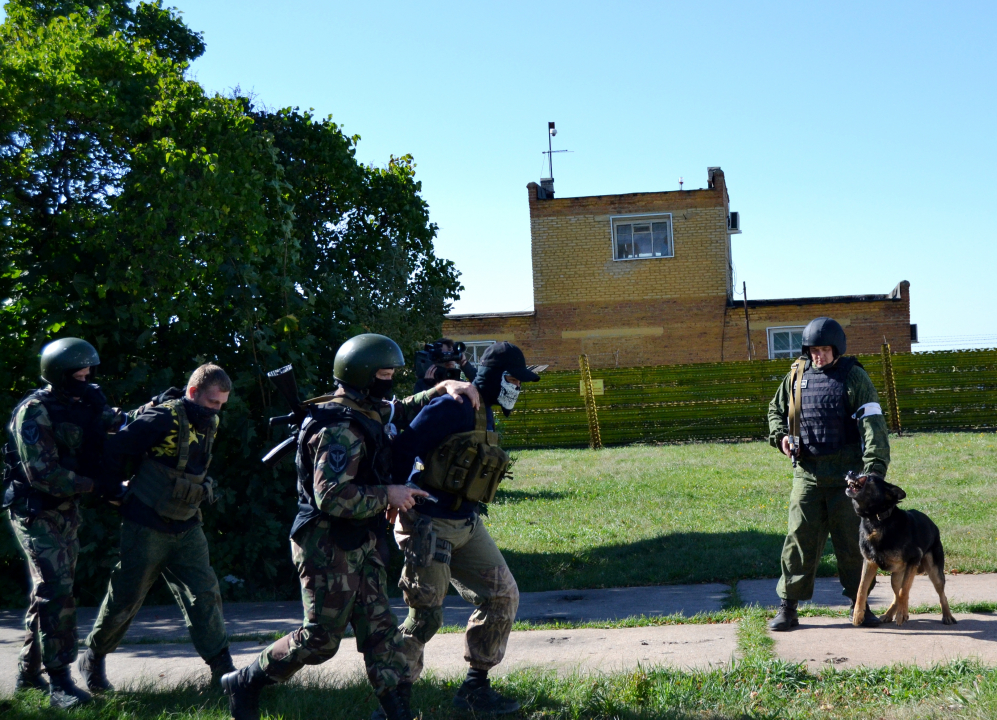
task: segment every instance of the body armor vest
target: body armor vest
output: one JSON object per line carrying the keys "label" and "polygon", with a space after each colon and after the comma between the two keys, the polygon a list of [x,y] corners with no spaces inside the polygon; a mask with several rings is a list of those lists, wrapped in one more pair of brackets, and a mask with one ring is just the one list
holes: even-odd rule
{"label": "body armor vest", "polygon": [[348,422],[353,423],[360,427],[364,437],[365,452],[356,476],[351,482],[359,486],[391,484],[391,467],[390,448],[381,420],[376,420],[359,406],[344,398],[337,397],[329,402],[309,407],[309,415],[299,431],[296,456],[297,482],[299,512],[292,526],[291,537],[302,527],[313,520],[320,518],[329,523],[329,534],[335,544],[343,550],[353,550],[364,544],[381,518],[347,519],[330,516],[320,510],[314,497],[314,464],[308,444],[315,434],[330,425]]}
{"label": "body armor vest", "polygon": [[30,485],[21,466],[14,430],[14,419],[22,406],[32,400],[37,400],[43,405],[51,423],[61,466],[96,481],[100,478],[104,431],[102,423],[102,408],[98,409],[87,403],[61,398],[48,388],[31,391],[14,407],[8,426],[8,439],[4,451],[4,482],[6,489],[3,499],[3,507],[7,508],[20,498],[28,498],[28,514],[35,515],[42,511],[55,508],[75,498],[54,496],[36,489]]}
{"label": "body armor vest", "polygon": [[173,399],[165,402],[161,406],[171,408],[176,414],[179,422],[178,433],[178,460],[176,468],[170,468],[148,456],[144,457],[136,475],[129,484],[129,494],[152,509],[163,518],[175,521],[187,521],[198,513],[200,505],[206,495],[210,502],[214,500],[213,485],[207,475],[217,424],[215,419],[206,433],[204,453],[205,457],[204,469],[199,475],[185,472],[189,456],[190,434],[190,423],[182,400]]}
{"label": "body armor vest", "polygon": [[801,379],[802,390],[800,434],[802,448],[812,456],[833,455],[846,445],[860,442],[857,425],[851,418],[845,381],[852,367],[862,365],[853,357],[840,357],[833,367],[826,370],[815,369],[809,361]]}
{"label": "body armor vest", "polygon": [[463,500],[488,503],[492,501],[499,485],[512,461],[506,452],[499,447],[497,433],[487,429],[487,409],[483,404],[475,413],[475,430],[450,435],[435,449],[425,463],[425,468],[421,474],[420,483],[424,488],[441,490],[457,496],[452,510],[458,510]]}

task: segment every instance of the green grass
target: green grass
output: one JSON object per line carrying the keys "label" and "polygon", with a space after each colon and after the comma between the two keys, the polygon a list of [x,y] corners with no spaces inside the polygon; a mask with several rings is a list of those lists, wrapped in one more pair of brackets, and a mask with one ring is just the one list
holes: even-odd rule
{"label": "green grass", "polygon": [[[764,442],[621,447],[599,450],[518,451],[513,479],[505,482],[490,507],[486,524],[508,560],[522,591],[529,591],[717,581],[728,582],[744,578],[778,576],[780,553],[786,526],[791,479],[790,462]],[[949,572],[997,572],[997,531],[992,519],[997,515],[997,438],[994,434],[940,433],[891,438],[893,461],[888,479],[904,488],[909,497],[902,506],[927,512],[941,528]],[[836,567],[829,545],[818,571],[821,576],[835,575]]]}

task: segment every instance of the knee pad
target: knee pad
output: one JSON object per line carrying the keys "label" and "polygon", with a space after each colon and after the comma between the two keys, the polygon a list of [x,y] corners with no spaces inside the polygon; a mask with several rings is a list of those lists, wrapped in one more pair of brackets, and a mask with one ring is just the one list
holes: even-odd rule
{"label": "knee pad", "polygon": [[425,644],[433,637],[443,624],[443,609],[441,605],[433,608],[410,608],[408,616],[402,625],[402,629],[405,634],[410,635]]}

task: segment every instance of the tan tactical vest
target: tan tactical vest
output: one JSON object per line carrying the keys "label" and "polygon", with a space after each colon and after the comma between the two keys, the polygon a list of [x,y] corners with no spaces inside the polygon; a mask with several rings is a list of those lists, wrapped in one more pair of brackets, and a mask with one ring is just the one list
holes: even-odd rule
{"label": "tan tactical vest", "polygon": [[200,504],[206,495],[213,502],[213,482],[206,477],[218,420],[213,422],[205,437],[205,468],[201,474],[196,475],[185,472],[189,454],[190,423],[181,400],[170,400],[162,404],[174,409],[179,420],[178,439],[179,452],[176,469],[170,468],[147,456],[143,460],[136,475],[129,484],[129,493],[153,509],[163,518],[178,521],[188,520],[198,513]]}
{"label": "tan tactical vest", "polygon": [[456,495],[458,499],[452,509],[457,511],[461,500],[487,503],[492,501],[499,485],[510,466],[511,460],[507,453],[499,447],[497,432],[487,430],[487,410],[483,405],[475,414],[475,430],[451,435],[443,441],[426,461],[424,470],[421,475],[421,485],[426,488],[442,490]]}

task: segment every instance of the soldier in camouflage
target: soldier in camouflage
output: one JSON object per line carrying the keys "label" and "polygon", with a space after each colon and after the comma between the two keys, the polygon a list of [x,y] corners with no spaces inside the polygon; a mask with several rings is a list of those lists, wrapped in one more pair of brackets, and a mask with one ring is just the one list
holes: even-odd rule
{"label": "soldier in camouflage", "polygon": [[[812,597],[817,568],[829,533],[832,541],[843,592],[854,605],[864,562],[859,547],[859,519],[846,492],[846,472],[885,475],[890,461],[888,430],[873,382],[856,358],[845,355],[846,337],[840,324],[828,317],[813,319],[803,331],[803,357],[795,364],[797,376],[790,370],[769,405],[770,443],[785,454],[797,457],[790,499],[788,530],[781,558],[782,572],[776,591],[782,601],[777,615],[768,625],[774,631],[786,631],[799,625],[797,604]],[[790,400],[795,394],[799,401],[798,413],[799,437],[790,436]],[[862,627],[877,627],[881,622],[866,608]]]}
{"label": "soldier in camouflage", "polygon": [[189,629],[195,649],[210,668],[213,683],[235,669],[228,647],[219,583],[210,562],[208,543],[202,528],[202,501],[213,499],[214,481],[207,474],[219,421],[218,412],[227,401],[233,385],[222,367],[209,363],[194,369],[184,390],[173,388],[129,416],[129,422],[107,442],[107,472],[117,480],[133,474],[123,505],[119,560],[113,570],[94,627],[85,641],[87,649],[80,658],[78,667],[90,691],[98,694],[114,689],[106,677],[105,659],[119,644],[158,576],[162,576],[175,597]]}
{"label": "soldier in camouflage", "polygon": [[442,392],[467,395],[473,403],[477,393],[465,383],[450,382],[399,402],[389,403],[394,370],[405,364],[400,348],[387,337],[367,333],[348,340],[336,354],[334,371],[338,388],[330,400],[313,406],[299,431],[297,457],[299,513],[291,529],[292,557],[300,576],[305,623],[298,629],[266,648],[252,664],[222,678],[222,686],[230,698],[230,712],[235,720],[258,720],[260,691],[266,685],[286,681],[305,666],[321,664],[335,655],[348,625],[353,626],[358,650],[363,652],[368,676],[385,715],[392,720],[412,720],[407,698],[399,697],[396,687],[408,670],[395,620],[387,598],[385,565],[377,551],[374,530],[378,517],[410,509],[426,492],[391,483],[389,434],[385,432],[385,423],[406,425],[420,407]]}
{"label": "soldier in camouflage", "polygon": [[[11,525],[29,566],[32,588],[25,620],[26,638],[19,657],[18,690],[33,688],[48,690],[52,707],[65,709],[90,701],[90,695],[74,685],[70,669],[77,656],[77,629],[73,585],[79,546],[77,531],[80,523],[79,497],[95,491],[114,497],[118,492],[104,485],[100,460],[105,436],[124,419],[120,412],[107,406],[103,393],[92,382],[100,358],[91,344],[76,338],[65,338],[46,345],[41,354],[41,377],[48,385],[27,395],[14,409],[8,429],[8,441],[5,453],[5,488],[3,507],[9,509]],[[42,677],[43,665],[50,682]]]}

